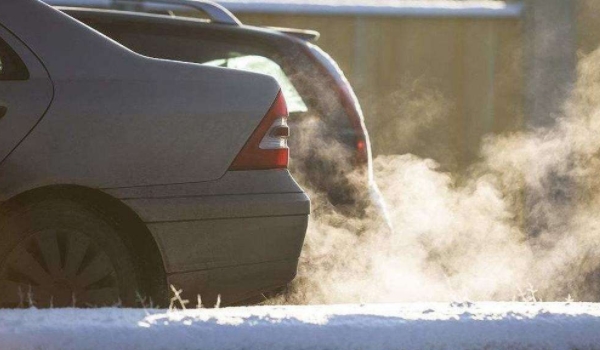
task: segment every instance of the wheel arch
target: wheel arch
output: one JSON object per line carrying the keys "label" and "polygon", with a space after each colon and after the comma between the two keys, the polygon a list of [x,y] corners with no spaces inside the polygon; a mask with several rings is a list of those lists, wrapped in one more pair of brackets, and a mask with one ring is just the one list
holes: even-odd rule
{"label": "wheel arch", "polygon": [[[159,303],[163,304],[167,297],[167,281],[162,255],[156,241],[147,227],[136,212],[120,200],[100,190],[77,185],[50,185],[29,190],[14,196],[0,205],[0,211],[9,211],[16,207],[39,201],[50,199],[67,199],[88,207],[99,212],[115,224],[122,240],[136,262],[142,285],[154,304]],[[151,275],[147,271],[155,272]]]}

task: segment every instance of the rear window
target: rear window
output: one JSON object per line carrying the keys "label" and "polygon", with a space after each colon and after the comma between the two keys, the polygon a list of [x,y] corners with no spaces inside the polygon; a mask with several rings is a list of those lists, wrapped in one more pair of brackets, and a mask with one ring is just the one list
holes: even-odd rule
{"label": "rear window", "polygon": [[214,60],[202,63],[206,65],[223,67],[259,73],[268,75],[276,79],[280,86],[287,103],[288,109],[290,113],[299,113],[309,111],[302,98],[286,74],[278,64],[270,59],[262,56],[254,55],[247,55]]}
{"label": "rear window", "polygon": [[29,74],[24,64],[17,54],[14,51],[5,41],[0,38],[0,81],[15,80],[26,80],[29,78]]}

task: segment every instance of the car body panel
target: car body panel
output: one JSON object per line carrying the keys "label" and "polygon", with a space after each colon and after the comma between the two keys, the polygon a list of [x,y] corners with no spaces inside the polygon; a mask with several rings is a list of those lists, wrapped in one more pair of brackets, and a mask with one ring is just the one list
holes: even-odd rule
{"label": "car body panel", "polygon": [[147,225],[161,252],[169,284],[183,290],[183,297],[193,299],[200,294],[205,302],[214,303],[216,296],[220,294],[224,303],[231,304],[284,285],[295,277],[297,264],[301,252],[310,212],[310,200],[286,170],[228,172],[220,180],[200,183],[113,189],[104,190],[109,194],[118,198],[134,210]]}
{"label": "car body panel", "polygon": [[286,170],[228,172],[221,179],[209,182],[171,185],[112,189],[104,190],[109,194],[120,199],[137,213],[146,224],[160,249],[169,284],[183,291],[182,296],[194,301],[199,294],[207,305],[214,305],[219,294],[224,304],[233,304],[285,285],[294,278],[307,227],[310,210],[310,200]]}
{"label": "car body panel", "polygon": [[[196,270],[223,269],[227,270],[236,265],[249,265],[270,262],[262,268],[264,272],[268,265],[277,267],[277,260],[288,266],[291,257],[299,257],[310,211],[310,200],[293,179],[287,170],[265,170],[261,171],[242,171],[228,172],[219,180],[201,183],[114,189],[104,190],[109,194],[120,199],[137,213],[149,228],[161,250],[167,276],[178,275]],[[273,274],[265,274],[262,278],[273,278]],[[294,276],[287,273],[286,278]]]}
{"label": "car body panel", "polygon": [[247,298],[285,285],[295,277],[298,261],[302,248],[310,211],[310,201],[304,193],[239,195],[199,197],[142,199],[124,200],[127,204],[143,217],[160,250],[169,284],[183,291],[183,298],[194,299],[198,295],[213,304],[216,296],[221,295],[224,303],[229,304],[240,302]]}
{"label": "car body panel", "polygon": [[[27,189],[64,182],[97,188],[110,188],[211,181],[223,176],[237,154],[272,104],[280,88],[272,77],[186,63],[144,57],[131,51],[47,5],[34,0],[0,3],[0,21],[30,47],[46,65],[55,88],[53,102],[42,120],[13,153],[0,164],[0,201]],[[29,11],[28,19],[39,16],[42,27],[53,28],[51,33],[42,37],[28,26],[39,27],[28,21],[18,21],[3,13]],[[59,47],[68,47],[71,52],[60,54]]]}
{"label": "car body panel", "polygon": [[148,226],[162,251],[166,270],[168,274],[210,269],[265,262],[282,261],[299,257],[303,242],[303,238],[295,233],[306,229],[306,215],[297,216],[263,217],[240,218],[229,220],[221,220],[217,219],[149,224]]}
{"label": "car body panel", "polygon": [[296,276],[297,264],[296,258],[282,261],[264,262],[239,266],[224,267],[173,274],[168,276],[169,283],[182,292],[182,297],[194,303],[200,296],[203,307],[211,307],[218,305],[234,305],[260,302],[265,301],[272,291],[278,291]]}
{"label": "car body panel", "polygon": [[303,193],[303,191],[298,185],[292,177],[289,171],[281,169],[281,170],[237,171],[229,171],[220,179],[213,181],[193,183],[122,188],[104,189],[105,192],[116,198],[122,199],[153,198],[164,198],[225,195],[285,193]]}
{"label": "car body panel", "polygon": [[29,49],[19,40],[8,31],[0,25],[0,37],[19,57],[27,68],[29,76],[27,80],[3,80],[0,85],[0,106],[6,107],[7,112],[0,121],[0,161],[6,158],[10,153],[43,116],[53,98],[53,87],[47,72],[41,63]]}
{"label": "car body panel", "polygon": [[280,194],[271,194],[221,195],[218,196],[198,197],[163,198],[155,199],[134,199],[123,201],[136,211],[147,223],[156,222],[199,220],[255,217],[263,216],[308,215],[310,208],[305,194],[301,193]]}

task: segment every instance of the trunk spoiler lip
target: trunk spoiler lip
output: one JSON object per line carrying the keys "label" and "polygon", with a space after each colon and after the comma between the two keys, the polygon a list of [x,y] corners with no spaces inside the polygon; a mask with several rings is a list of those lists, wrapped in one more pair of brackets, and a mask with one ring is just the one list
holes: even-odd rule
{"label": "trunk spoiler lip", "polygon": [[262,28],[273,30],[291,36],[310,42],[315,42],[319,39],[321,34],[315,30],[301,29],[281,27],[266,26]]}

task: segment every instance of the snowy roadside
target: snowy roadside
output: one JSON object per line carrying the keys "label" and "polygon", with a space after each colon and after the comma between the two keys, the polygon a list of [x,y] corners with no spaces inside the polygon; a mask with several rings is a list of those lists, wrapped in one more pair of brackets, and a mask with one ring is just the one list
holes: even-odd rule
{"label": "snowy roadside", "polygon": [[331,306],[269,306],[242,308],[206,309],[171,312],[160,310],[149,311],[111,308],[90,310],[61,309],[45,310],[0,310],[0,349],[277,349],[542,349],[600,349],[600,304],[580,303],[456,303],[450,304],[432,303],[408,304],[335,305]]}

